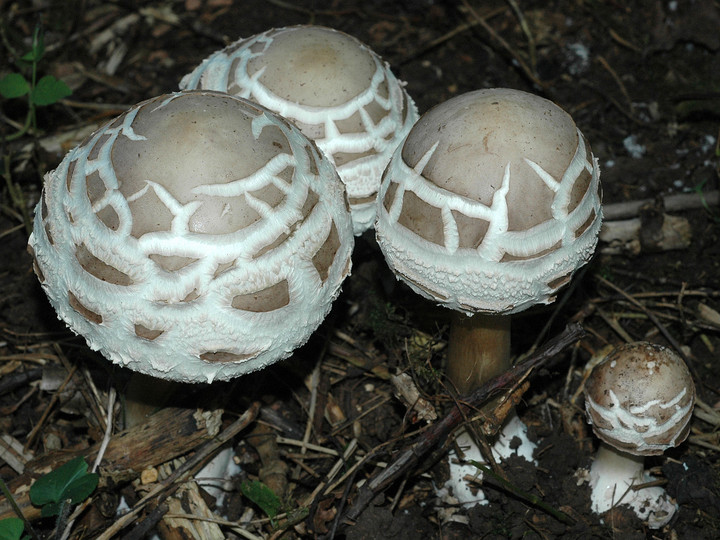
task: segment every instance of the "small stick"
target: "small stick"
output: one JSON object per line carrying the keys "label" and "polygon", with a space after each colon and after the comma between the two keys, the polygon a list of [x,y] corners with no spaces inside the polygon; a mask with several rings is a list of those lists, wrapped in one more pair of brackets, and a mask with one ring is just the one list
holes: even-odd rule
{"label": "small stick", "polygon": [[597,56],[597,58],[600,63],[609,73],[619,88],[629,107],[629,110],[625,113],[630,116],[633,114],[632,111],[633,102],[621,78],[620,77],[603,56]]}
{"label": "small stick", "polygon": [[508,52],[517,63],[521,70],[528,79],[540,88],[546,88],[547,85],[541,81],[518,53],[485,21],[469,3],[467,0],[462,0],[462,4],[477,22],[506,52]]}
{"label": "small stick", "polygon": [[604,278],[598,275],[597,279],[602,283],[614,290],[620,294],[646,314],[646,315],[653,323],[668,341],[685,362],[688,363],[688,359],[680,344],[654,314],[635,298]]}
{"label": "small stick", "polygon": [[197,466],[256,419],[260,406],[259,402],[254,402],[249,409],[215,438],[209,441],[199,448],[195,454],[190,457],[170,475],[139,501],[135,505],[132,510],[115,521],[112,526],[99,536],[97,540],[108,540],[131,523],[142,509],[153,499],[157,497],[156,504],[160,506],[179,486],[177,481],[187,475]]}
{"label": "small stick", "polygon": [[466,416],[472,415],[472,411],[476,409],[489,399],[508,388],[515,388],[525,381],[533,370],[548,363],[563,350],[583,337],[585,333],[580,325],[572,324],[543,347],[539,349],[523,363],[484,383],[467,397],[459,401],[444,418],[435,423],[414,440],[411,445],[399,453],[393,462],[386,468],[375,475],[361,487],[352,506],[345,513],[342,520],[345,524],[353,523],[373,499],[399,478],[412,470],[418,462],[434,448],[443,443],[449,434],[460,425]]}
{"label": "small stick", "polygon": [[[113,476],[118,482],[132,479],[148,466],[155,466],[190,451],[217,434],[216,423],[223,411],[208,411],[201,416],[195,409],[166,408],[151,416],[146,423],[135,428],[111,436],[106,448],[102,468],[105,473]],[[102,448],[102,443],[97,443],[89,448],[75,448],[52,452],[37,456],[26,463],[24,473],[7,483],[10,491],[16,494],[15,499],[27,519],[33,520],[40,518],[40,509],[32,505],[29,497],[28,488],[37,476],[55,468],[75,457],[82,456],[92,461]],[[13,512],[4,501],[0,501],[0,519],[11,516]],[[168,437],[172,437],[172,444],[168,444]]]}
{"label": "small stick", "polygon": [[116,394],[115,389],[111,387],[108,393],[108,402],[106,426],[104,436],[100,447],[91,470],[91,472],[96,472],[98,467],[102,460],[111,438],[113,425],[114,406],[115,404]]}
{"label": "small stick", "polygon": [[536,73],[537,61],[535,40],[525,17],[516,0],[506,0],[514,12],[517,18],[521,28],[527,39],[528,45],[528,52],[532,73]]}
{"label": "small stick", "polygon": [[[406,56],[400,63],[403,64],[415,59],[420,56],[452,39],[456,36],[480,24],[480,23],[476,18],[476,20],[465,22],[460,24],[451,30],[439,37],[434,39],[429,42],[422,45]],[[485,14],[483,20],[486,21],[505,11],[503,6]]]}
{"label": "small stick", "polygon": [[[664,211],[668,212],[697,209],[720,204],[720,191],[715,190],[704,192],[698,192],[670,195],[662,197]],[[640,211],[644,206],[657,204],[656,199],[643,199],[639,200],[607,204],[603,204],[603,216],[605,220],[610,221],[630,218],[638,216]]]}
{"label": "small stick", "polygon": [[17,371],[3,376],[0,380],[0,395],[3,395],[26,385],[34,380],[41,379],[43,369],[39,367],[37,368],[33,368],[23,372]]}

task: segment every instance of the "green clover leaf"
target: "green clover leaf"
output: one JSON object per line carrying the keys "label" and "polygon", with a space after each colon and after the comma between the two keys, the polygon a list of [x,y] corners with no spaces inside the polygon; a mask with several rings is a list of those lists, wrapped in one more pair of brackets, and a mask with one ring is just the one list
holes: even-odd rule
{"label": "green clover leaf", "polygon": [[65,82],[61,81],[50,75],[46,75],[39,80],[31,93],[31,98],[34,104],[38,106],[50,105],[70,95],[72,92]]}
{"label": "green clover leaf", "polygon": [[18,518],[13,517],[1,520],[0,521],[0,540],[20,540],[24,529],[24,522]]}
{"label": "green clover leaf", "polygon": [[87,473],[87,464],[83,457],[77,457],[51,472],[39,478],[30,488],[30,498],[33,504],[42,507],[42,516],[48,516],[57,515],[65,501],[75,504],[84,500],[94,491],[97,486],[99,478],[97,473]]}
{"label": "green clover leaf", "polygon": [[30,85],[23,75],[16,73],[9,73],[0,80],[0,95],[9,99],[20,97],[26,94],[30,91]]}

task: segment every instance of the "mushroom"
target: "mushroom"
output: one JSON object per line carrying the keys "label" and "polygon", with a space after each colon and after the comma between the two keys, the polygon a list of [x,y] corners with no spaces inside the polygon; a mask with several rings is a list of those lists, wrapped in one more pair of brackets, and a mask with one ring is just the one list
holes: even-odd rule
{"label": "mushroom", "polygon": [[[452,310],[446,373],[461,395],[510,368],[510,316],[534,305],[553,302],[559,288],[569,282],[573,273],[592,257],[602,217],[598,166],[585,139],[569,115],[551,101],[525,92],[503,88],[480,90],[463,94],[434,107],[420,118],[389,163],[378,194],[377,240],[392,271],[417,293]],[[524,425],[511,417],[510,423],[522,437]],[[505,429],[508,440],[514,436]]]}
{"label": "mushroom", "polygon": [[647,342],[636,342],[617,347],[593,369],[585,385],[587,419],[602,442],[590,470],[590,485],[592,489],[592,510],[600,515],[617,505],[629,505],[638,517],[648,522],[650,528],[660,528],[670,521],[677,509],[676,503],[672,501],[663,488],[656,486],[645,487],[635,490],[636,486],[655,480],[643,469],[643,456],[662,454],[666,449],[679,445],[687,438],[695,399],[695,385],[687,367],[681,358],[671,349]]}
{"label": "mushroom", "polygon": [[335,166],[347,189],[352,212],[355,234],[359,235],[372,226],[375,218],[375,200],[382,173],[395,149],[417,119],[417,110],[412,100],[387,65],[376,53],[355,38],[336,30],[318,26],[295,26],[270,30],[236,42],[206,58],[197,68],[182,79],[180,87],[184,89],[200,88],[225,92],[254,101],[294,122],[306,136],[314,140]]}
{"label": "mushroom", "polygon": [[29,243],[37,275],[59,317],[111,361],[150,376],[182,382],[225,380],[257,370],[289,356],[321,324],[351,267],[350,258],[354,240],[345,191],[332,165],[295,126],[256,104],[226,94],[196,91],[163,95],[138,104],[99,129],[67,155],[55,170],[47,174]]}

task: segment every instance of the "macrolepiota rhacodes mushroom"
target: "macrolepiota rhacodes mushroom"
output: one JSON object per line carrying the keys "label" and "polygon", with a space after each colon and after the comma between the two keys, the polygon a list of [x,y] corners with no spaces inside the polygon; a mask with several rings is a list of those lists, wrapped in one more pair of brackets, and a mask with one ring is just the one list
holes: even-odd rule
{"label": "macrolepiota rhacodes mushroom", "polygon": [[375,218],[375,200],[382,173],[393,152],[417,118],[417,110],[412,100],[385,62],[367,46],[348,34],[329,28],[317,26],[294,26],[270,30],[238,41],[206,58],[197,68],[182,79],[180,87],[184,89],[205,89],[225,92],[254,101],[295,123],[332,161],[346,186],[352,212],[355,234],[360,234],[372,226]]}
{"label": "macrolepiota rhacodes mushroom", "polygon": [[[392,271],[418,294],[453,310],[448,342],[447,375],[460,394],[466,394],[486,380],[510,368],[510,316],[537,304],[549,304],[578,268],[588,262],[594,251],[602,219],[599,169],[589,145],[569,115],[554,103],[535,95],[512,89],[485,89],[461,95],[434,107],[420,118],[388,164],[378,196],[377,240]],[[495,449],[499,451],[516,435],[526,439],[523,424],[512,414]],[[531,458],[533,446],[520,445],[516,452]],[[466,487],[461,474],[455,486],[456,495]]]}
{"label": "macrolepiota rhacodes mushroom", "polygon": [[181,382],[208,382],[233,378],[259,369],[289,356],[321,324],[349,271],[354,238],[344,187],[328,159],[294,126],[265,108],[242,99],[218,92],[196,91],[164,95],[142,102],[99,129],[67,155],[55,170],[47,174],[29,243],[40,282],[57,313],[73,331],[84,336],[89,346],[114,362],[150,376]]}
{"label": "macrolepiota rhacodes mushroom", "polygon": [[695,385],[686,364],[679,355],[670,348],[646,342],[635,342],[617,347],[594,367],[585,384],[586,414],[595,434],[602,440],[590,469],[591,505],[593,511],[601,515],[619,505],[627,505],[653,529],[663,527],[671,520],[677,509],[677,505],[661,486],[636,487],[656,480],[644,470],[644,456],[660,455],[666,450],[682,443],[688,435],[695,399]]}

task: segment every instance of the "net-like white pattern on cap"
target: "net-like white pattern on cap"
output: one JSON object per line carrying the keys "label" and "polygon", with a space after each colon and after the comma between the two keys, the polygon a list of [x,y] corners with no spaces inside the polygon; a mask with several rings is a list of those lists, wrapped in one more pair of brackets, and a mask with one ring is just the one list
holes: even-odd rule
{"label": "net-like white pattern on cap", "polygon": [[620,504],[629,505],[638,517],[647,522],[651,529],[661,528],[671,521],[679,506],[662,487],[652,484],[657,479],[644,470],[643,455],[659,455],[669,448],[681,444],[687,436],[695,402],[695,385],[687,367],[681,358],[669,348],[646,342],[634,342],[619,346],[593,368],[585,384],[586,417],[596,435],[603,441],[590,467],[591,507],[594,512],[603,513]]}
{"label": "net-like white pattern on cap", "polygon": [[[525,160],[554,194],[551,219],[526,230],[508,231],[509,211],[506,198],[513,180],[513,171],[506,165],[501,186],[495,191],[490,206],[449,192],[424,178],[422,171],[437,147],[436,142],[413,169],[404,162],[401,144],[390,162],[378,195],[378,239],[390,265],[417,293],[453,309],[470,313],[475,312],[513,313],[522,311],[535,304],[552,302],[556,291],[568,281],[573,271],[593,255],[602,218],[599,190],[599,169],[593,155],[587,155],[585,139],[578,130],[578,143],[574,156],[558,181],[535,163]],[[444,236],[444,245],[429,241],[398,223],[406,192],[411,192],[432,207],[440,209]],[[458,221],[453,212],[488,222],[487,232],[475,250],[459,247]],[[586,170],[593,177],[580,203],[569,211],[570,196],[577,180]],[[398,185],[390,203],[385,199],[392,184]],[[502,261],[507,254],[524,260]]]}
{"label": "net-like white pattern on cap", "polygon": [[[641,454],[660,454],[669,447],[677,446],[686,435],[685,427],[691,418],[694,402],[688,395],[688,388],[682,388],[676,396],[666,402],[659,400],[652,400],[642,406],[626,408],[623,407],[615,392],[611,389],[607,389],[610,406],[604,407],[589,396],[586,397],[586,406],[589,418],[603,419],[602,426],[595,421],[593,429],[603,440],[617,441],[622,448],[634,448]],[[655,408],[671,410],[671,415],[663,423],[649,410]],[[661,443],[655,442],[662,439]]]}
{"label": "net-like white pattern on cap", "polygon": [[635,455],[659,455],[667,449],[678,445],[686,438],[695,400],[695,391],[692,378],[683,360],[669,348],[643,342],[635,342],[618,347],[596,366],[587,381],[585,405],[588,420],[597,436],[610,445]]}
{"label": "net-like white pattern on cap", "polygon": [[[200,382],[233,378],[284,358],[307,339],[325,317],[345,277],[349,274],[353,235],[344,189],[331,163],[297,129],[270,112],[243,100],[210,92],[190,92],[163,96],[141,103],[101,129],[67,155],[58,168],[46,175],[43,198],[36,212],[34,232],[30,240],[41,282],[60,318],[112,361],[151,375],[174,380]],[[200,185],[192,189],[192,200],[181,202],[166,188],[149,178],[134,194],[124,197],[112,161],[113,148],[121,139],[144,141],[133,129],[138,115],[172,115],[172,105],[188,99],[229,100],[251,119],[252,137],[256,142],[266,128],[280,131],[290,152],[280,151],[265,165],[247,176]],[[229,213],[232,198],[241,198],[258,214],[254,222],[227,233],[198,232],[190,223],[192,216],[205,205],[216,205]],[[133,236],[133,225],[140,207],[150,198],[160,200],[158,215],[168,212],[168,226]],[[256,194],[263,189],[275,189],[281,202],[270,204]]]}
{"label": "net-like white pattern on cap", "polygon": [[[360,234],[372,226],[375,219],[375,198],[383,172],[395,149],[418,118],[416,106],[386,63],[364,44],[340,32],[320,27],[290,27],[270,30],[252,37],[240,40],[205,59],[195,70],[183,77],[180,86],[183,90],[199,88],[227,92],[253,101],[296,123],[318,146],[336,166],[341,179],[346,185],[356,234]],[[342,40],[351,39],[357,42],[357,47],[374,63],[375,69],[367,88],[348,90],[358,92],[345,102],[331,106],[312,106],[283,98],[260,81],[266,66],[251,74],[247,64],[254,58],[264,56],[277,36],[286,32],[321,32]],[[364,131],[344,132],[337,125],[359,113]],[[357,158],[339,164],[335,158],[340,154],[358,154]],[[386,111],[381,119],[374,121],[369,111],[369,107]],[[353,66],[347,66],[336,76],[340,79],[353,70]],[[287,78],[294,77],[289,68]]]}

